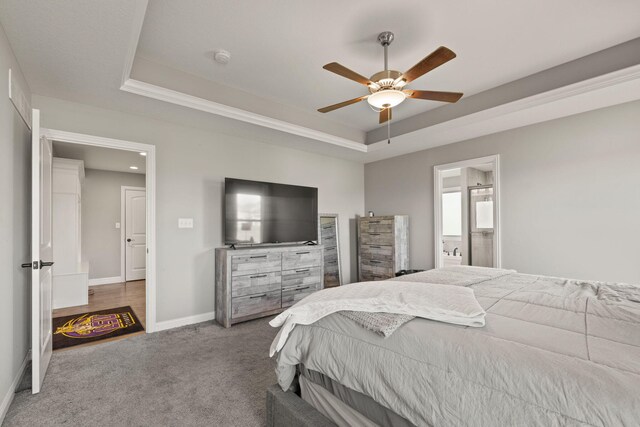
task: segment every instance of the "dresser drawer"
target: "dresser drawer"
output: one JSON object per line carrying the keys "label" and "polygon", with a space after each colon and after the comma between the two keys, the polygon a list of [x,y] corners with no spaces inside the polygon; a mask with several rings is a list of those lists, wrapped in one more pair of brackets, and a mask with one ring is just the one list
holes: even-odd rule
{"label": "dresser drawer", "polygon": [[276,291],[267,292],[254,295],[232,298],[231,308],[232,308],[231,319],[247,316],[281,308],[281,290],[279,289]]}
{"label": "dresser drawer", "polygon": [[360,240],[363,245],[381,245],[392,246],[394,242],[394,237],[393,233],[371,232],[361,233]]}
{"label": "dresser drawer", "polygon": [[373,281],[386,280],[390,278],[383,275],[382,275],[371,273],[362,272],[360,280],[363,281]]}
{"label": "dresser drawer", "polygon": [[321,249],[311,249],[307,250],[291,251],[283,253],[282,264],[282,270],[289,270],[320,266],[322,261],[322,254]]}
{"label": "dresser drawer", "polygon": [[[369,276],[374,277],[379,277],[385,279],[394,277],[395,273],[393,270],[393,267],[377,266],[366,264],[361,264],[361,277]],[[375,280],[373,279],[367,279],[370,280]]]}
{"label": "dresser drawer", "polygon": [[372,259],[376,260],[391,259],[393,258],[393,246],[375,245],[364,245],[364,244],[360,246],[360,259]]}
{"label": "dresser drawer", "polygon": [[282,289],[299,286],[314,285],[322,283],[321,267],[311,267],[307,268],[300,268],[292,270],[282,271]]}
{"label": "dresser drawer", "polygon": [[394,264],[392,259],[388,258],[384,259],[361,259],[361,265],[364,266],[377,267],[389,269],[393,270]]}
{"label": "dresser drawer", "polygon": [[394,223],[393,219],[364,219],[360,221],[360,233],[393,233]]}
{"label": "dresser drawer", "polygon": [[282,293],[282,308],[290,307],[307,296],[320,289],[320,284],[312,284],[310,285],[303,285],[292,287],[284,288],[283,286]]}
{"label": "dresser drawer", "polygon": [[257,294],[279,290],[281,287],[281,271],[276,272],[262,273],[249,275],[237,276],[232,277],[232,297],[237,297]]}
{"label": "dresser drawer", "polygon": [[249,275],[280,271],[282,262],[282,257],[280,253],[257,253],[250,255],[237,255],[231,257],[231,272],[232,276]]}

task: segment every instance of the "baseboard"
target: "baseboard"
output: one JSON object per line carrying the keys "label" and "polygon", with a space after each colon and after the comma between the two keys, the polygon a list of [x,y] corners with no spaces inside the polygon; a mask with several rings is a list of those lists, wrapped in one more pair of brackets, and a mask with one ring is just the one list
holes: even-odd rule
{"label": "baseboard", "polygon": [[206,313],[190,316],[164,321],[156,322],[155,332],[179,327],[202,322],[209,321],[215,319],[215,311]]}
{"label": "baseboard", "polygon": [[89,279],[88,284],[90,286],[95,286],[102,285],[119,283],[123,283],[124,279],[120,276],[117,276],[113,277],[99,278]]}
{"label": "baseboard", "polygon": [[0,426],[4,421],[4,419],[11,403],[12,403],[15,393],[15,391],[18,386],[23,375],[28,362],[31,357],[31,351],[29,350],[18,371],[6,394],[2,400],[0,407]]}

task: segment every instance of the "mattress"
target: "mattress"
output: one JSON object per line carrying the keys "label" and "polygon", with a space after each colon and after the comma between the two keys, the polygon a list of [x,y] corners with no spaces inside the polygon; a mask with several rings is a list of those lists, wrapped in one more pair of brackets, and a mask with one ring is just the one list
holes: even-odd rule
{"label": "mattress", "polygon": [[[556,278],[505,271],[500,275],[494,275],[495,270],[456,266],[401,277],[403,281],[413,281],[471,287],[486,312],[486,325],[481,328],[470,328],[416,318],[409,322],[386,339],[357,325],[351,320],[338,314],[330,315],[311,325],[296,326],[278,357],[277,372],[279,383],[285,389],[289,387],[299,364],[371,399],[413,425],[459,426],[534,425],[589,425],[596,426],[637,425],[640,415],[640,286]],[[375,419],[379,425],[391,425],[388,421]]]}
{"label": "mattress", "polygon": [[[397,427],[414,427],[414,425],[391,410],[379,404],[369,396],[353,390],[319,372],[310,370],[300,364],[299,369],[300,386],[302,390],[301,397],[339,425],[359,426],[366,425],[381,425]],[[329,398],[327,394],[332,395],[334,399]],[[324,394],[319,388],[326,391]]]}

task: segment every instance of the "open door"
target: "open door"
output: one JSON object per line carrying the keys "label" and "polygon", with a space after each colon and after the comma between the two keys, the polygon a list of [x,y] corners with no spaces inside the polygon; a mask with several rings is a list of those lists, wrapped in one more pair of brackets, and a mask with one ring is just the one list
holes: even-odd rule
{"label": "open door", "polygon": [[52,145],[50,141],[40,135],[40,111],[34,108],[32,116],[32,257],[32,289],[31,293],[32,303],[32,388],[33,394],[39,393],[47,370],[52,353],[52,257],[52,212],[51,208],[52,198]]}

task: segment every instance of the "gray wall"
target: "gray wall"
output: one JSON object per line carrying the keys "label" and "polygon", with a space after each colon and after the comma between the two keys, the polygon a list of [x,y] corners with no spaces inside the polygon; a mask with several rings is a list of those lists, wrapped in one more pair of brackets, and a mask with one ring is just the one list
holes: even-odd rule
{"label": "gray wall", "polygon": [[[157,161],[157,319],[161,321],[212,312],[214,308],[214,248],[222,244],[222,192],[224,176],[319,187],[319,212],[339,213],[342,238],[341,252],[345,278],[355,279],[355,234],[354,217],[364,212],[364,165],[355,162],[252,141],[234,136],[94,107],[34,95],[34,104],[42,110],[43,127],[127,140],[156,145]],[[177,220],[181,217],[194,217],[194,229],[177,229]]]}
{"label": "gray wall", "polygon": [[[30,262],[30,131],[9,100],[7,83],[8,69],[12,68],[12,73],[19,78],[25,91],[29,90],[20,71],[7,40],[4,31],[0,25],[0,149],[2,153],[0,157],[0,323],[0,397],[0,403],[14,392],[10,388],[29,349],[30,314],[29,307],[30,269],[20,269],[20,263]],[[0,412],[0,424],[4,414]]]}
{"label": "gray wall", "polygon": [[83,259],[89,262],[89,279],[121,276],[121,230],[115,228],[115,222],[121,222],[121,186],[145,187],[145,174],[139,174],[85,169],[85,179],[82,189],[82,251]]}
{"label": "gray wall", "polygon": [[497,154],[501,155],[501,198],[503,266],[527,273],[537,273],[587,279],[640,282],[640,163],[640,102],[634,102],[504,132],[369,164],[365,168],[365,210],[372,210],[379,214],[410,214],[410,231],[411,268],[433,268],[433,166],[468,159]]}

